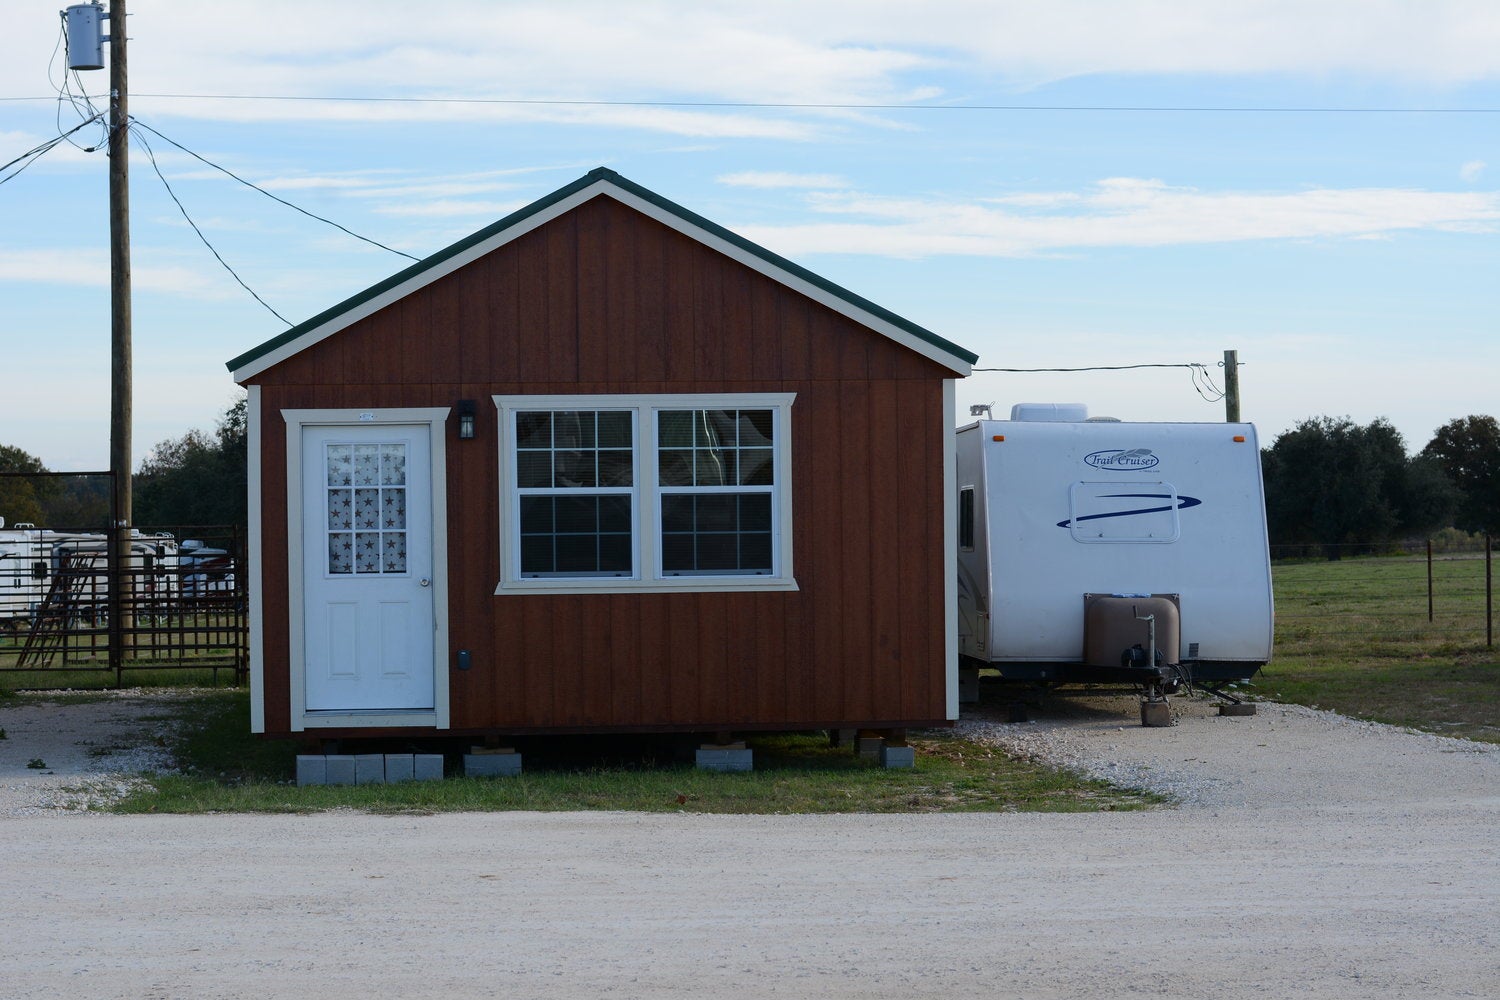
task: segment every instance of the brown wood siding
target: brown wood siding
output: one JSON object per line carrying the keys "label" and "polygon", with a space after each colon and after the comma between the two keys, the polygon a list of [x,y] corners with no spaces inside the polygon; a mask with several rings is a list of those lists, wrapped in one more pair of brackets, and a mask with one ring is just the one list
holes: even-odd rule
{"label": "brown wood siding", "polygon": [[[948,418],[942,406],[944,368],[608,198],[597,198],[253,378],[262,388],[266,712],[268,732],[288,730],[285,408],[451,406],[461,398],[477,401],[477,438],[460,442],[450,421],[447,455],[450,656],[448,670],[454,730],[720,729],[906,723],[945,717],[942,458]],[[795,592],[497,596],[500,542],[495,394],[710,393],[795,392],[792,416]],[[472,670],[451,669],[457,649],[471,650]]]}

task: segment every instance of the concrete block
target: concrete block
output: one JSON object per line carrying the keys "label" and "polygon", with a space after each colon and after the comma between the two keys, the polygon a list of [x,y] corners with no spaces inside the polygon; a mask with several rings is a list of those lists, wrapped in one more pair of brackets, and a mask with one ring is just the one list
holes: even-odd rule
{"label": "concrete block", "polygon": [[979,673],[978,669],[962,668],[959,671],[959,703],[964,704],[971,704],[979,702],[981,698]]}
{"label": "concrete block", "polygon": [[753,771],[753,751],[742,746],[710,747],[705,745],[697,750],[694,764],[698,769],[716,771]]}
{"label": "concrete block", "polygon": [[854,740],[856,756],[862,760],[873,762],[877,760],[884,745],[884,738],[877,736],[872,737],[862,736]]}
{"label": "concrete block", "polygon": [[910,746],[893,746],[887,745],[880,748],[880,765],[886,768],[913,768],[915,763],[914,749]]}
{"label": "concrete block", "polygon": [[296,776],[298,786],[319,785],[327,785],[327,772],[326,759],[324,755],[298,755],[296,759]]}
{"label": "concrete block", "polygon": [[386,754],[384,760],[385,782],[392,783],[414,780],[414,754]]}
{"label": "concrete block", "polygon": [[444,758],[442,754],[413,754],[413,780],[442,780],[444,776]]}
{"label": "concrete block", "polygon": [[1218,715],[1228,717],[1244,717],[1256,715],[1256,705],[1252,703],[1226,703],[1218,705]]}
{"label": "concrete block", "polygon": [[331,785],[352,785],[357,783],[356,758],[352,755],[326,755],[326,784]]}
{"label": "concrete block", "polygon": [[1141,724],[1145,727],[1168,727],[1172,725],[1171,711],[1169,703],[1165,701],[1141,701]]}
{"label": "concrete block", "polygon": [[471,777],[495,777],[519,775],[522,771],[522,753],[469,753],[464,755],[464,774]]}
{"label": "concrete block", "polygon": [[355,754],[356,784],[372,784],[385,782],[385,758],[383,754]]}

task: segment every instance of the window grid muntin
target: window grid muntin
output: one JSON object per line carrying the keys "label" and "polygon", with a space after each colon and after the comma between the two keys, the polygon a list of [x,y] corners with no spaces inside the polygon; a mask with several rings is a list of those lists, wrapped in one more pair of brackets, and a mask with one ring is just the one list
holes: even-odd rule
{"label": "window grid muntin", "polygon": [[[659,490],[660,573],[665,577],[692,576],[770,576],[775,571],[776,497],[773,488],[705,488]],[[686,526],[672,527],[668,521],[682,517],[684,508],[690,506]],[[712,501],[731,501],[727,504],[716,504]]]}
{"label": "window grid muntin", "polygon": [[[512,412],[514,471],[516,508],[513,514],[514,566],[519,579],[634,578],[639,560],[637,538],[636,414],[631,408],[521,408]],[[580,521],[568,525],[574,530],[559,530],[557,509],[571,507],[578,516],[592,500],[593,526],[585,531]],[[625,530],[603,524],[606,514],[617,524],[619,504],[624,502]],[[538,530],[543,508],[549,523],[545,530]],[[593,559],[586,562],[581,556],[592,547]]]}
{"label": "window grid muntin", "polygon": [[[656,529],[659,545],[658,574],[664,578],[688,576],[774,576],[777,572],[777,491],[775,469],[778,407],[686,408],[656,407],[657,510]],[[684,510],[690,510],[687,525],[680,522]],[[746,525],[747,510],[754,522]],[[732,500],[730,505],[713,499]],[[733,525],[723,522],[732,515]]]}

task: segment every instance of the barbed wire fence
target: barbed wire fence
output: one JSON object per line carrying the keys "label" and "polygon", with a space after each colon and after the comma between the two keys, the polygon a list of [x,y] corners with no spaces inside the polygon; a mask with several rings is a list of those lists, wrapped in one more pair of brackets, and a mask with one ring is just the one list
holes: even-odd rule
{"label": "barbed wire fence", "polygon": [[1316,653],[1355,649],[1397,655],[1424,655],[1494,649],[1493,538],[1473,535],[1466,541],[1448,535],[1394,544],[1328,543],[1271,546],[1276,604],[1277,651]]}

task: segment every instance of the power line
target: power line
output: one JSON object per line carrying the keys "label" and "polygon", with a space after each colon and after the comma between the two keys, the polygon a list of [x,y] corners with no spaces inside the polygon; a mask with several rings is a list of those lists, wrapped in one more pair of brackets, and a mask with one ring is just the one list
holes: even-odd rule
{"label": "power line", "polygon": [[192,219],[160,169],[150,145],[143,136],[131,129],[131,133],[147,154],[155,172],[186,221],[213,255],[238,284],[243,288],[275,317],[289,327],[293,325],[273,308],[252,289],[243,280],[223,258]]}
{"label": "power line", "polygon": [[[72,129],[42,143],[12,160],[0,166],[0,175],[16,164],[26,161],[8,175],[0,176],[0,185],[10,181],[51,150],[65,141],[73,134],[104,117],[105,112],[98,112],[93,117],[86,119]],[[93,147],[86,151],[92,151],[99,147]]]}
{"label": "power line", "polygon": [[173,146],[240,183],[277,202],[306,216],[331,226],[359,240],[413,261],[420,261],[417,257],[387,246],[375,240],[360,235],[337,223],[313,213],[264,189],[241,177],[224,167],[191,150],[138,119],[132,118],[133,124],[152,133]]}
{"label": "power line", "polygon": [[[153,99],[248,101],[538,106],[782,110],[969,112],[1019,112],[1181,114],[1284,114],[1431,115],[1500,114],[1500,107],[1381,107],[1317,106],[1119,105],[938,104],[920,104],[641,100],[404,97],[372,97],[337,95],[311,95],[139,93],[133,96]],[[0,101],[13,102],[55,99],[31,97],[0,97]]]}
{"label": "power line", "polygon": [[1067,368],[973,368],[974,372],[1031,373],[1067,373],[1097,371],[1113,371],[1154,368],[1205,368],[1206,366],[1199,363],[1164,363],[1162,364],[1139,364],[1112,366],[1095,366]]}
{"label": "power line", "polygon": [[1121,371],[1143,369],[1185,368],[1190,370],[1193,387],[1198,394],[1208,402],[1217,402],[1224,398],[1225,392],[1216,385],[1208,373],[1208,366],[1201,363],[1144,363],[1131,365],[1041,368],[973,368],[972,372],[1021,373],[1074,373],[1098,371]]}

